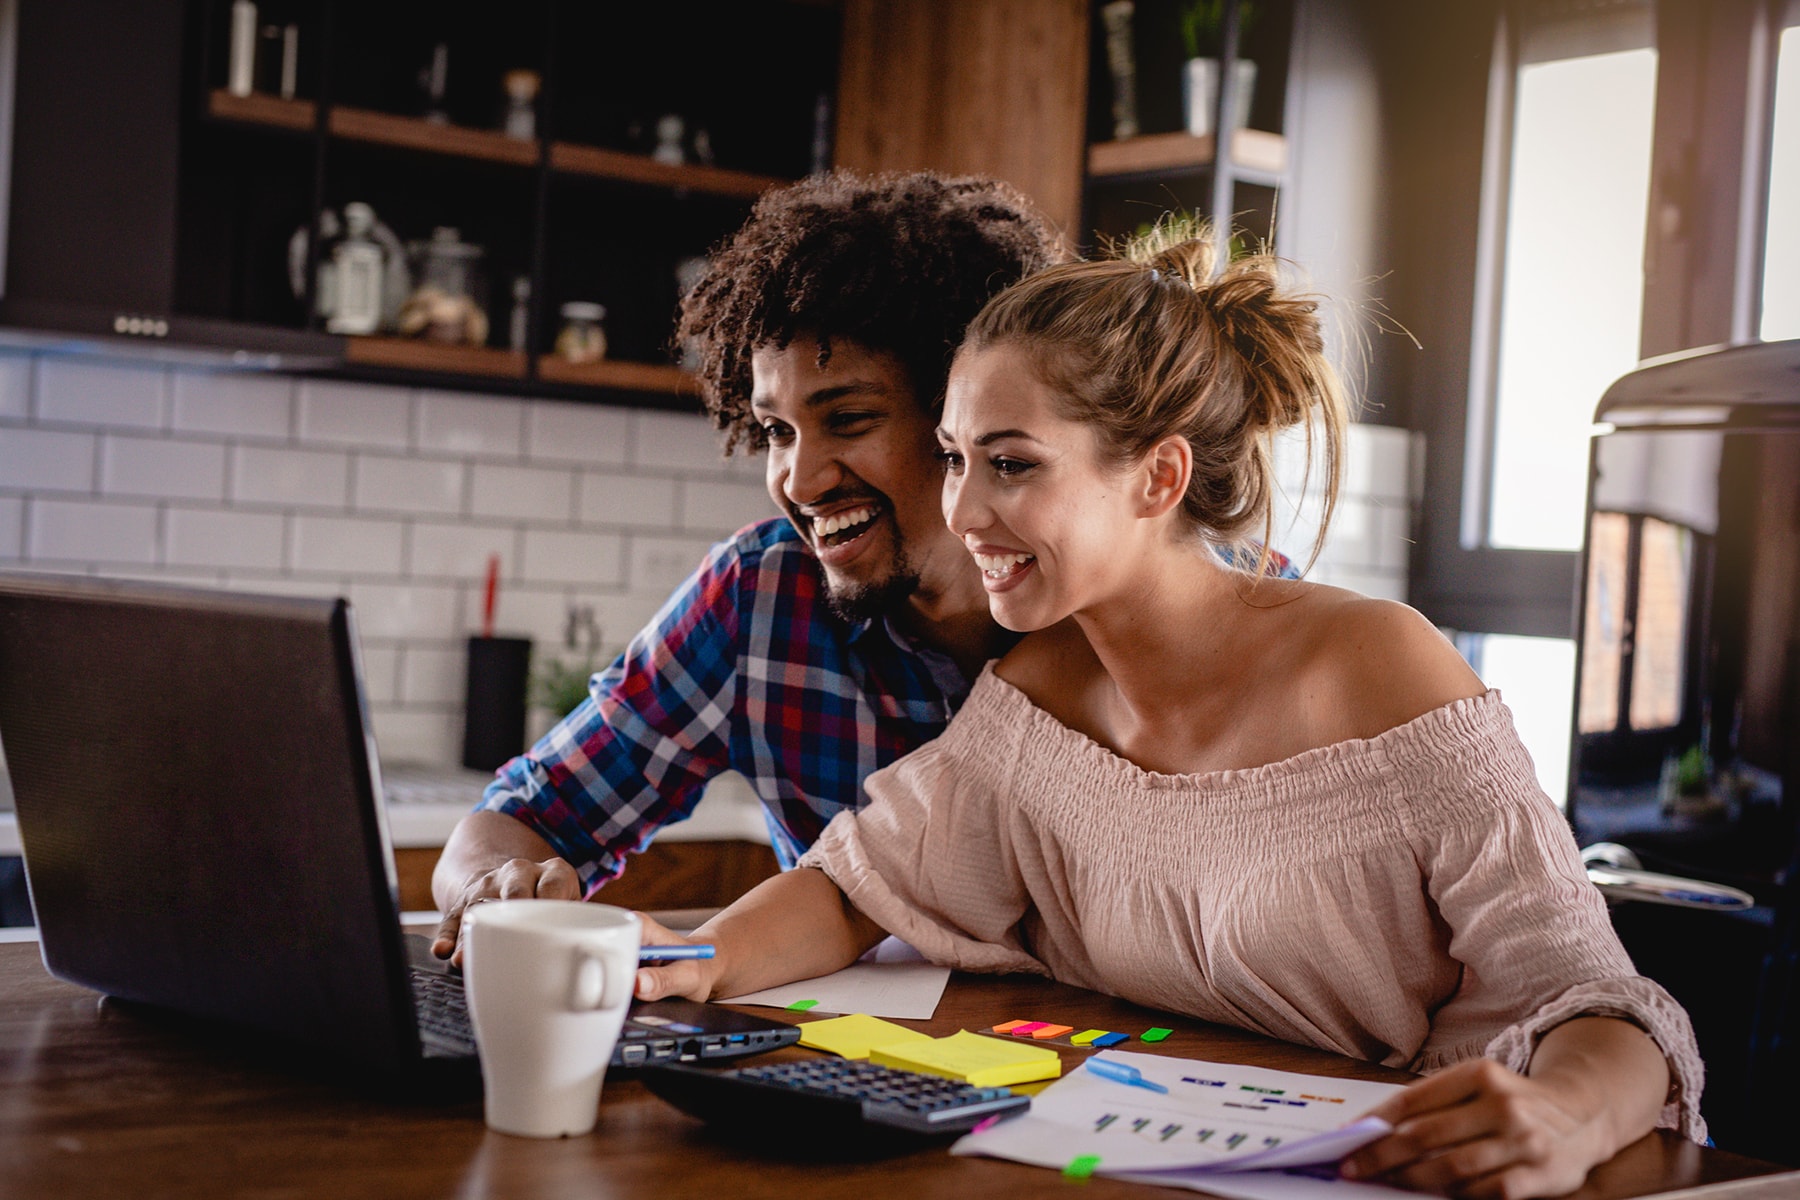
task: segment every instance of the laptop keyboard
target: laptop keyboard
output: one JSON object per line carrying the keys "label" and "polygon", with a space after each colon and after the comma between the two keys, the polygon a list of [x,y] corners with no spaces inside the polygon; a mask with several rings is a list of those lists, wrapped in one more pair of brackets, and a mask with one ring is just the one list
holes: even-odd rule
{"label": "laptop keyboard", "polygon": [[410,973],[415,1012],[421,1032],[443,1042],[461,1054],[474,1055],[477,1050],[469,1017],[462,978],[441,971],[413,968]]}

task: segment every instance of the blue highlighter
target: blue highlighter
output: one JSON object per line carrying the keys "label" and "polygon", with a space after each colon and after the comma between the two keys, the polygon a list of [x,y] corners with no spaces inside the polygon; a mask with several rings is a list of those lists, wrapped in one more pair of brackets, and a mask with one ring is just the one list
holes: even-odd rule
{"label": "blue highlighter", "polygon": [[1097,1058],[1089,1058],[1085,1064],[1086,1070],[1109,1080],[1130,1086],[1140,1087],[1158,1093],[1167,1094],[1169,1090],[1166,1086],[1144,1079],[1137,1068],[1127,1065]]}

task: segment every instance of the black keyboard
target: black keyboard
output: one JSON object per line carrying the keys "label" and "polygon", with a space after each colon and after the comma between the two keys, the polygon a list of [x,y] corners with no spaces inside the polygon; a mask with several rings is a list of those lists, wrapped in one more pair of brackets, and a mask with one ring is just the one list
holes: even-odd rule
{"label": "black keyboard", "polygon": [[778,1138],[791,1145],[795,1130],[804,1130],[808,1141],[823,1147],[907,1140],[966,1132],[990,1117],[1015,1115],[1028,1110],[1031,1100],[1004,1087],[976,1087],[960,1081],[851,1060],[822,1058],[725,1070],[673,1065],[648,1069],[643,1078],[652,1092],[733,1137]]}
{"label": "black keyboard", "polygon": [[[798,1040],[798,1028],[772,1019],[750,1017],[688,1001],[669,1000],[648,1004],[634,1004],[612,1053],[612,1068],[639,1068],[668,1062],[737,1057],[772,1050]],[[414,965],[410,970],[415,1013],[427,1057],[475,1057],[477,1051],[461,974],[438,967]]]}
{"label": "black keyboard", "polygon": [[439,1055],[474,1056],[477,1052],[461,976],[443,971],[414,967],[410,972],[416,1018],[429,1052]]}

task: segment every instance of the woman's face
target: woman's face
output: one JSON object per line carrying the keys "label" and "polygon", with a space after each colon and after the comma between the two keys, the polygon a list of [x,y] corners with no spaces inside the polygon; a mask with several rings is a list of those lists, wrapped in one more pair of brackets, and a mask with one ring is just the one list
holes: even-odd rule
{"label": "woman's face", "polygon": [[1062,416],[1055,392],[1038,378],[1029,353],[1015,346],[997,345],[959,356],[951,373],[938,437],[945,466],[942,500],[945,520],[980,567],[992,615],[1003,627],[1022,632],[1046,628],[1127,586],[1148,530],[1133,499],[1133,474],[1104,460],[1100,439],[1089,425]]}

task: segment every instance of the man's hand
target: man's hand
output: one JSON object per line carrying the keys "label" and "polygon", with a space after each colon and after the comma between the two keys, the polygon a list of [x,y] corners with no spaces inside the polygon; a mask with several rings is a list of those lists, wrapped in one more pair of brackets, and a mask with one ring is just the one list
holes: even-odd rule
{"label": "man's hand", "polygon": [[[681,960],[654,967],[640,967],[636,973],[635,998],[647,1001],[676,997],[704,1001],[711,998],[715,982],[720,972],[717,958],[710,960]],[[672,945],[704,943],[704,939],[689,938],[674,933],[640,912],[642,924],[642,944],[647,945]]]}
{"label": "man's hand", "polygon": [[463,954],[463,919],[469,908],[491,899],[536,898],[578,900],[582,898],[579,880],[574,868],[559,856],[542,861],[514,858],[489,871],[476,875],[463,884],[443,910],[443,919],[432,946],[433,953],[440,958],[449,958],[453,964],[460,967]]}
{"label": "man's hand", "polygon": [[1458,1064],[1409,1087],[1369,1112],[1394,1124],[1394,1132],[1346,1159],[1341,1172],[1348,1178],[1379,1180],[1414,1189],[1461,1197],[1496,1197],[1506,1200],[1563,1195],[1580,1187],[1590,1168],[1613,1153],[1603,1114],[1586,1111],[1584,1100],[1538,1079],[1521,1076],[1492,1060],[1480,1059]]}

